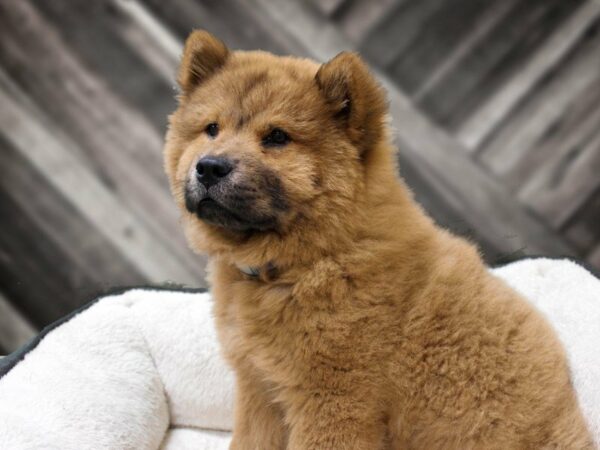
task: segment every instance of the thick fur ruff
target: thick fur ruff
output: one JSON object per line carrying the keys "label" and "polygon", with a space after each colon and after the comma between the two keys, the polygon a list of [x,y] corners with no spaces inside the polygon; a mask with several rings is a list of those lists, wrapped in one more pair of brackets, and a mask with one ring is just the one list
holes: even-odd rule
{"label": "thick fur ruff", "polygon": [[[165,151],[166,168],[190,244],[195,250],[207,252],[211,259],[210,279],[216,303],[214,312],[223,353],[236,372],[237,391],[233,449],[461,449],[594,449],[571,384],[564,351],[544,317],[504,283],[486,270],[475,246],[437,227],[414,201],[398,174],[386,124],[387,109],[384,94],[357,55],[345,53],[320,66],[311,61],[256,52],[230,52],[220,41],[204,32],[194,32],[187,41],[180,73],[180,107],[172,116]],[[204,190],[228,211],[202,221],[201,204],[194,212],[184,198],[194,182],[194,166],[205,155],[229,158],[237,167],[215,187]],[[266,137],[273,127],[287,131],[290,141],[273,149]],[[255,278],[240,271],[239,266],[267,267]],[[220,134],[207,137],[203,131],[209,122],[219,124]]]}

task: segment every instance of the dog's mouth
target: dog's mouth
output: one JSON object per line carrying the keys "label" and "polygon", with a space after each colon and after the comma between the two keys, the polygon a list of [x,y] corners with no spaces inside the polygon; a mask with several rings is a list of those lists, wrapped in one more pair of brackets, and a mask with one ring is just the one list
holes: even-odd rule
{"label": "dog's mouth", "polygon": [[207,192],[201,199],[192,192],[186,192],[186,209],[190,212],[196,215],[199,219],[208,224],[233,231],[267,231],[275,228],[277,222],[274,218],[268,217],[257,217],[253,211],[251,205],[247,205],[243,208],[234,208],[225,205]]}

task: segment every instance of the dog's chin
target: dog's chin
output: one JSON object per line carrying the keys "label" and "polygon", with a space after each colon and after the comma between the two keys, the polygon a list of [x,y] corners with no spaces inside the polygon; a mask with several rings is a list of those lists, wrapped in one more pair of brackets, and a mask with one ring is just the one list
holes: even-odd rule
{"label": "dog's chin", "polygon": [[233,210],[227,208],[212,198],[206,198],[195,204],[194,212],[199,219],[205,223],[222,229],[227,231],[240,232],[267,232],[276,229],[276,220],[272,218],[262,218],[248,217],[246,212],[240,212]]}

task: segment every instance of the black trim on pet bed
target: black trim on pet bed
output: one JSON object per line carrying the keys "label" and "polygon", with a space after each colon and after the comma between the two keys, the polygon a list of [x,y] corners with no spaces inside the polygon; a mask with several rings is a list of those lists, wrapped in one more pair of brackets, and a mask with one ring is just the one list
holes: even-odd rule
{"label": "black trim on pet bed", "polygon": [[188,288],[177,285],[168,284],[156,286],[148,285],[125,287],[111,288],[91,301],[85,304],[63,317],[43,328],[39,334],[35,336],[28,342],[18,349],[0,360],[0,379],[14,368],[18,363],[24,359],[27,354],[36,348],[43,338],[56,328],[71,320],[71,319],[92,306],[101,300],[105,298],[117,295],[121,295],[132,290],[163,291],[193,293],[204,293],[208,291],[206,288]]}

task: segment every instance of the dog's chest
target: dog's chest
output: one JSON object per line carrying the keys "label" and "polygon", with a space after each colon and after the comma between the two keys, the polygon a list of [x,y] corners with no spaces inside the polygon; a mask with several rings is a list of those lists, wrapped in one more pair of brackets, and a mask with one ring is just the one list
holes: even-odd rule
{"label": "dog's chest", "polygon": [[222,343],[231,360],[249,362],[274,383],[300,383],[309,374],[331,371],[337,373],[351,370],[359,365],[363,366],[378,353],[376,339],[362,339],[366,328],[381,333],[381,326],[376,309],[357,306],[352,299],[352,291],[343,275],[329,271],[329,278],[321,272],[292,285],[243,284],[232,290],[229,299],[218,299],[218,303],[227,305],[218,324]]}

